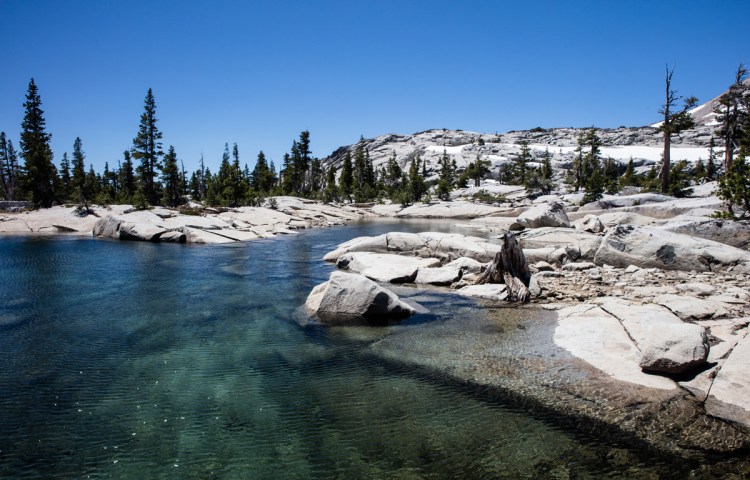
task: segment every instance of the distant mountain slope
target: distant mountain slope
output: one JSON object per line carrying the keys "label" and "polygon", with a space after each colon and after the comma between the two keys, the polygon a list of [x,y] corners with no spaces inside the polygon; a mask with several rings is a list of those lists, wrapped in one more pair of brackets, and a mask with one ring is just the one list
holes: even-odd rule
{"label": "distant mountain slope", "polygon": [[[459,130],[433,129],[409,135],[399,134],[387,134],[365,140],[365,145],[376,169],[387,162],[394,153],[401,168],[405,169],[417,155],[427,162],[428,175],[437,175],[439,158],[446,152],[461,170],[478,157],[491,161],[493,174],[503,164],[511,161],[520,150],[519,144],[523,141],[529,142],[533,156],[538,160],[547,148],[552,155],[553,166],[558,169],[570,167],[574,157],[578,136],[583,128],[536,128],[531,130],[513,131],[501,134],[491,134]],[[638,127],[621,127],[614,129],[598,129],[603,144],[602,155],[626,163],[632,157],[635,164],[643,169],[660,162],[662,151],[662,135],[657,131],[658,123],[650,126]],[[672,140],[672,161],[684,159],[692,162],[708,158],[708,143],[718,124],[714,111],[720,95],[691,110],[697,126]],[[339,148],[323,160],[324,166],[333,165],[339,169],[347,152],[353,155],[356,143]]]}

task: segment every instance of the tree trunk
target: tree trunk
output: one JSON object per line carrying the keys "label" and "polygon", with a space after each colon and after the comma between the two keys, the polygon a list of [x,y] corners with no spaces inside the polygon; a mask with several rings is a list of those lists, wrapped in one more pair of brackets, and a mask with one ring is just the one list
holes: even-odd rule
{"label": "tree trunk", "polygon": [[530,298],[529,285],[531,276],[526,258],[514,234],[507,231],[503,236],[503,245],[483,274],[477,280],[474,284],[499,283],[506,283],[509,301],[519,301],[526,304]]}
{"label": "tree trunk", "polygon": [[663,160],[661,169],[659,177],[661,181],[661,190],[663,194],[669,194],[669,176],[671,165],[671,152],[670,148],[671,144],[671,137],[670,133],[666,132],[664,134],[664,143]]}

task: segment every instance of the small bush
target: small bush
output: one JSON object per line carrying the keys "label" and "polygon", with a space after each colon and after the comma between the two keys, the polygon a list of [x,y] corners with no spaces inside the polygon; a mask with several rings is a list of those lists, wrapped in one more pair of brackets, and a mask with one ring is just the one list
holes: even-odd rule
{"label": "small bush", "polygon": [[472,195],[472,199],[476,202],[492,204],[493,203],[503,203],[506,201],[506,197],[502,195],[494,195],[486,190],[482,189]]}

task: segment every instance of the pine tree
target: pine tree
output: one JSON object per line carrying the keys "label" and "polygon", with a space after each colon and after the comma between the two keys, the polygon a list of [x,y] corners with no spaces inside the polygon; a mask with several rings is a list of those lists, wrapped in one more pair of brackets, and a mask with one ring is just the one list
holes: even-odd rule
{"label": "pine tree", "polygon": [[160,195],[156,180],[160,166],[160,159],[163,155],[161,139],[163,135],[157,127],[156,106],[152,90],[149,87],[144,104],[144,111],[141,116],[138,134],[133,140],[132,157],[141,162],[138,167],[139,183],[148,202],[153,205],[158,204]]}
{"label": "pine tree", "polygon": [[306,185],[305,178],[308,173],[311,161],[310,138],[310,132],[306,130],[300,133],[299,141],[296,144],[296,153],[293,146],[293,153],[294,169],[296,177],[295,191],[299,197],[310,191]]}
{"label": "pine tree", "polygon": [[520,152],[515,157],[513,161],[513,167],[512,171],[513,177],[512,184],[527,186],[527,165],[532,159],[531,152],[528,141],[524,140],[520,142]]}
{"label": "pine tree", "polygon": [[72,181],[70,167],[70,162],[66,151],[63,155],[60,166],[60,175],[59,182],[60,188],[57,196],[63,201],[67,201],[71,199],[72,187]]}
{"label": "pine tree", "polygon": [[129,150],[123,151],[124,160],[118,172],[120,188],[117,197],[117,202],[127,203],[131,203],[136,190],[135,178],[133,165]]}
{"label": "pine tree", "polygon": [[320,190],[324,180],[323,175],[323,168],[320,160],[316,158],[312,160],[310,167],[310,186],[311,192],[313,196],[317,196],[320,194]]}
{"label": "pine tree", "polygon": [[446,150],[444,149],[443,153],[439,161],[440,168],[439,175],[439,179],[436,192],[438,197],[442,200],[450,200],[450,193],[455,183],[454,174],[453,163],[448,155]]}
{"label": "pine tree", "polygon": [[667,65],[665,80],[665,103],[658,112],[663,116],[663,120],[658,129],[664,136],[664,147],[662,167],[659,175],[662,193],[668,193],[670,188],[670,181],[669,176],[671,168],[671,137],[693,127],[694,123],[693,118],[688,112],[698,101],[696,97],[689,97],[684,99],[683,108],[676,112],[672,110],[676,107],[677,102],[684,98],[677,95],[677,90],[672,90],[671,85],[674,68],[670,69]]}
{"label": "pine tree", "polygon": [[619,181],[620,189],[627,186],[638,186],[639,184],[638,178],[635,173],[635,170],[633,158],[631,157],[628,162],[626,169],[623,175]]}
{"label": "pine tree", "polygon": [[101,176],[101,181],[99,194],[97,198],[97,203],[104,205],[107,205],[111,203],[115,200],[117,191],[117,173],[109,169],[108,162],[105,162],[104,170]]}
{"label": "pine tree", "polygon": [[619,176],[619,168],[617,162],[611,158],[607,158],[604,162],[603,168],[602,170],[605,193],[612,194],[616,194],[619,190],[619,184],[618,180]]}
{"label": "pine tree", "polygon": [[355,199],[356,202],[363,202],[367,200],[367,169],[364,145],[364,138],[361,137],[355,149],[353,170],[354,182],[353,186]]}
{"label": "pine tree", "polygon": [[489,168],[490,162],[489,160],[483,160],[480,154],[477,154],[475,161],[470,164],[467,169],[468,177],[474,179],[474,187],[479,187],[483,178],[490,172]]}
{"label": "pine tree", "polygon": [[72,199],[73,201],[85,204],[89,201],[94,201],[93,197],[87,197],[85,162],[85,154],[82,148],[82,142],[80,137],[76,137],[73,147],[72,160]]}
{"label": "pine tree", "polygon": [[100,191],[101,187],[101,179],[96,173],[94,169],[92,164],[90,164],[90,168],[85,177],[84,186],[84,197],[87,199],[96,199]]}
{"label": "pine tree", "polygon": [[354,181],[352,161],[351,155],[347,152],[344,158],[342,168],[342,172],[339,178],[339,188],[341,195],[345,197],[350,202],[352,201],[353,185]]}
{"label": "pine tree", "polygon": [[164,162],[162,170],[161,179],[163,187],[162,192],[162,205],[171,207],[175,207],[183,203],[180,173],[177,164],[177,156],[174,147],[170,146],[167,153],[164,157]]}
{"label": "pine tree", "polygon": [[336,183],[335,170],[334,166],[330,165],[327,171],[326,178],[326,185],[323,196],[323,202],[329,203],[338,200],[338,191]]}
{"label": "pine tree", "polygon": [[[294,167],[291,156],[286,152],[283,157],[283,161],[281,175],[281,189],[284,194],[293,194],[295,190],[296,175],[294,171]],[[293,150],[296,150],[296,140],[293,144]]]}
{"label": "pine tree", "polygon": [[402,174],[402,170],[396,160],[396,155],[394,151],[387,161],[385,172],[385,182],[386,188],[389,194],[392,195],[394,191],[399,188]]}
{"label": "pine tree", "polygon": [[5,132],[0,132],[0,170],[2,181],[0,194],[7,200],[11,201],[15,200],[19,181],[20,173],[16,154],[11,140],[6,138]]}
{"label": "pine tree", "polygon": [[241,170],[240,165],[238,147],[236,143],[234,143],[232,152],[233,160],[230,176],[229,195],[229,205],[234,207],[239,206],[242,204],[248,193],[249,186],[246,182]]}
{"label": "pine tree", "polygon": [[747,108],[743,105],[746,101],[746,96],[749,92],[748,87],[743,83],[748,73],[745,65],[740,64],[737,69],[735,76],[735,82],[729,87],[728,92],[720,97],[719,103],[714,111],[717,115],[716,119],[720,124],[717,132],[724,141],[725,152],[724,167],[725,171],[729,171],[733,160],[735,150],[739,147],[739,141],[743,134],[742,130],[742,126],[744,119],[748,114]]}
{"label": "pine tree", "polygon": [[[420,201],[426,192],[426,188],[423,173],[420,173],[421,158],[417,155],[412,161],[409,171],[409,177],[408,181],[410,198],[412,202],[416,202]],[[422,171],[424,173],[424,166]]]}
{"label": "pine tree", "polygon": [[582,202],[583,204],[593,202],[600,199],[604,191],[604,180],[602,176],[600,157],[600,153],[601,141],[598,136],[595,128],[590,128],[584,136],[584,144],[590,149],[583,158],[581,166],[581,174],[585,193]]}
{"label": "pine tree", "polygon": [[271,171],[265,157],[264,151],[259,151],[255,167],[251,174],[251,185],[254,190],[265,194],[269,193],[273,188],[275,181],[275,173]]}
{"label": "pine tree", "polygon": [[24,105],[25,109],[20,142],[21,156],[24,160],[24,188],[31,202],[40,207],[51,207],[55,200],[54,183],[57,175],[56,169],[53,163],[53,155],[49,143],[52,136],[45,131],[45,121],[37,86],[32,78],[29,85]]}

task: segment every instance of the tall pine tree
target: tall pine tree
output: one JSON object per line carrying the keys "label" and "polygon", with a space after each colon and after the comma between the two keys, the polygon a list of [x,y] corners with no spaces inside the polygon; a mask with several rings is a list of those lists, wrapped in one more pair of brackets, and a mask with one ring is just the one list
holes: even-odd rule
{"label": "tall pine tree", "polygon": [[181,177],[177,162],[177,156],[174,147],[170,145],[167,153],[164,158],[164,163],[161,178],[163,187],[162,190],[162,203],[164,206],[175,207],[183,203]]}
{"label": "tall pine tree", "polygon": [[154,96],[151,88],[149,88],[144,102],[144,111],[141,116],[139,130],[133,141],[133,146],[131,150],[132,157],[141,163],[137,168],[139,176],[139,184],[149,203],[155,205],[159,203],[159,187],[156,180],[160,166],[160,159],[163,155],[161,139],[163,135],[157,127],[156,108]]}
{"label": "tall pine tree", "polygon": [[51,207],[55,200],[54,184],[57,174],[56,169],[53,163],[53,155],[49,143],[52,136],[45,131],[46,123],[41,106],[41,101],[36,84],[32,78],[29,84],[24,106],[25,110],[20,141],[21,155],[25,163],[24,169],[25,173],[24,183],[26,192],[30,200],[38,207]]}

